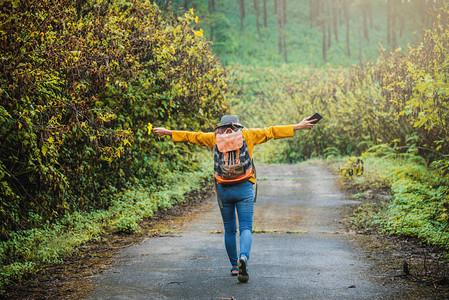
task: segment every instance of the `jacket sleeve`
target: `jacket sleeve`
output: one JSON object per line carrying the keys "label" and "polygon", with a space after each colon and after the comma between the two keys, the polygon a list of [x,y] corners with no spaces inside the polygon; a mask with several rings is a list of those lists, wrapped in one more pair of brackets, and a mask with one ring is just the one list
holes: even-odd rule
{"label": "jacket sleeve", "polygon": [[289,137],[294,137],[294,132],[293,125],[287,125],[285,126],[274,126],[266,128],[256,129],[247,129],[247,133],[253,144],[255,145],[266,142],[271,139],[277,139]]}
{"label": "jacket sleeve", "polygon": [[172,136],[173,142],[187,142],[196,144],[201,146],[205,146],[212,149],[214,148],[216,142],[216,138],[214,133],[213,132],[207,133],[200,132],[178,131],[172,131]]}

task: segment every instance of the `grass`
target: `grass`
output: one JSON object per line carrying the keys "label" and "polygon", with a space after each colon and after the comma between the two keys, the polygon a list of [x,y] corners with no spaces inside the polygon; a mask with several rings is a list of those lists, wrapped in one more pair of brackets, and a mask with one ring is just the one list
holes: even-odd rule
{"label": "grass", "polygon": [[[438,169],[423,164],[421,160],[410,157],[397,156],[383,157],[365,155],[364,160],[365,171],[363,175],[345,179],[345,186],[353,192],[353,197],[364,202],[355,209],[349,222],[354,228],[408,237],[414,237],[428,244],[449,250],[449,231],[448,220],[449,198],[449,176],[442,174]],[[330,162],[331,166],[336,170],[343,168],[345,159],[337,159]]]}

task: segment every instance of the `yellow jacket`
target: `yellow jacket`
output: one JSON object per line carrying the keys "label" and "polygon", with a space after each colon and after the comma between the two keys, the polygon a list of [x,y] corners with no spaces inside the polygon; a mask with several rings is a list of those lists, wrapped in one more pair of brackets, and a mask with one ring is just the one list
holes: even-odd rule
{"label": "yellow jacket", "polygon": [[[242,135],[248,147],[249,153],[252,159],[253,149],[255,145],[263,143],[271,139],[277,139],[289,137],[294,137],[294,132],[293,125],[287,125],[285,126],[274,126],[266,128],[256,129],[248,129],[244,128],[242,131]],[[203,132],[175,131],[172,131],[172,136],[173,142],[188,142],[214,149],[216,142],[216,137],[214,132],[203,133]],[[250,179],[251,182],[255,183],[254,173]]]}

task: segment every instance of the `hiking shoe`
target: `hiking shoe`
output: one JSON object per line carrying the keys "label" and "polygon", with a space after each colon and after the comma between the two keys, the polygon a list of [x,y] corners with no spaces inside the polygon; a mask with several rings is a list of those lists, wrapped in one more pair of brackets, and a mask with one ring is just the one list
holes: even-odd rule
{"label": "hiking shoe", "polygon": [[237,276],[239,272],[239,270],[238,266],[233,266],[231,269],[231,275],[233,276]]}
{"label": "hiking shoe", "polygon": [[247,260],[246,256],[242,255],[239,260],[238,263],[238,280],[241,282],[247,282],[249,279],[249,275],[247,271]]}

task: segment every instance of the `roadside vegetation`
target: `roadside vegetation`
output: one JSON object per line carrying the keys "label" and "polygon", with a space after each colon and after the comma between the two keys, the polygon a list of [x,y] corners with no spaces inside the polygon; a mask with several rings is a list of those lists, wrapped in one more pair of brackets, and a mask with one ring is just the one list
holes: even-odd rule
{"label": "roadside vegetation", "polygon": [[[230,98],[233,112],[242,115],[242,122],[251,126],[293,123],[318,111],[325,117],[315,129],[294,139],[285,140],[259,147],[257,155],[261,162],[279,162],[296,163],[318,155],[327,158],[355,156],[341,166],[342,175],[354,181],[361,163],[357,159],[364,161],[365,183],[383,186],[391,190],[391,197],[377,207],[377,214],[366,207],[357,217],[367,226],[374,226],[385,232],[398,235],[418,237],[427,243],[449,249],[448,219],[449,199],[449,134],[447,125],[449,121],[448,88],[448,29],[449,11],[447,6],[431,11],[432,24],[423,34],[422,42],[411,45],[407,51],[382,51],[376,62],[352,67],[331,67],[320,69],[304,66],[284,65],[278,68],[255,66],[230,66],[230,87],[234,97]],[[370,169],[375,169],[375,176],[371,176]]]}
{"label": "roadside vegetation", "polygon": [[157,208],[165,209],[182,200],[185,193],[200,186],[207,176],[202,156],[193,155],[187,145],[176,146],[169,140],[158,138],[151,134],[151,127],[163,125],[195,130],[212,128],[225,109],[226,84],[223,69],[196,25],[193,9],[177,16],[161,12],[151,1],[3,1],[0,10],[1,79],[0,84],[0,236],[0,290],[41,269],[45,264],[57,262],[60,258],[76,250],[78,245],[108,230],[133,232],[142,218],[151,216]]}
{"label": "roadside vegetation", "polygon": [[[417,156],[397,152],[392,147],[388,155],[385,148],[380,152],[367,152],[363,155],[364,173],[357,176],[346,177],[346,187],[354,193],[353,198],[362,201],[361,205],[355,208],[353,216],[349,217],[349,223],[353,228],[407,237],[414,237],[429,245],[436,246],[442,249],[448,250],[449,240],[448,212],[449,208],[448,200],[449,184],[449,178],[441,174],[440,170],[433,166],[429,166]],[[331,160],[331,164],[339,171],[347,171],[355,167],[354,173],[358,167],[352,163],[348,166],[347,162]]]}

